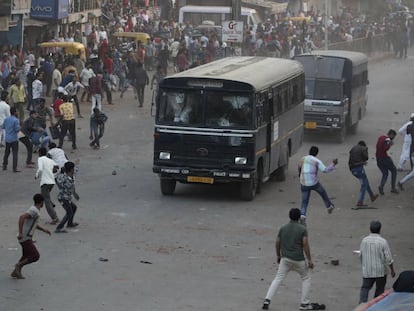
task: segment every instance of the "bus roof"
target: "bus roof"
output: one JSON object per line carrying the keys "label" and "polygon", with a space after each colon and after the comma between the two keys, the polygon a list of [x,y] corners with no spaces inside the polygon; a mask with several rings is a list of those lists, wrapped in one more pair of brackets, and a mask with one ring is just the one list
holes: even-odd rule
{"label": "bus roof", "polygon": [[227,80],[249,84],[256,90],[258,90],[283,81],[291,77],[304,73],[302,65],[299,62],[285,59],[276,58],[254,57],[229,57],[188,70],[165,78],[164,81],[168,83],[168,79],[181,78],[191,78],[200,79],[205,78]]}
{"label": "bus roof", "polygon": [[368,58],[365,54],[358,52],[349,51],[341,50],[316,50],[311,53],[307,53],[296,56],[294,57],[309,56],[323,56],[341,58],[350,60],[353,64],[354,67],[364,63],[368,63]]}
{"label": "bus roof", "polygon": [[[227,6],[201,6],[191,5],[187,5],[180,8],[180,12],[205,13],[230,13],[231,9],[231,7]],[[241,9],[241,13],[242,15],[246,15],[250,13],[256,13],[256,10],[251,8],[242,7]]]}

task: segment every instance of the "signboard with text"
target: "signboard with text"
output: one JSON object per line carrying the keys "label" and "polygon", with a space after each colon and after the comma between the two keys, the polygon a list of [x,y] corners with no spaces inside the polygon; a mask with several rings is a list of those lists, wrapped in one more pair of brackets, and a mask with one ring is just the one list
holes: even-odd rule
{"label": "signboard with text", "polygon": [[243,41],[243,32],[244,28],[243,21],[236,21],[232,20],[230,21],[226,21],[222,22],[222,40],[225,42],[231,42],[242,43]]}
{"label": "signboard with text", "polygon": [[65,18],[69,16],[69,0],[32,0],[31,5],[30,15],[32,18],[51,19],[60,19]]}
{"label": "signboard with text", "polygon": [[7,17],[11,15],[11,0],[0,0],[0,16],[7,16]]}
{"label": "signboard with text", "polygon": [[12,13],[23,11],[29,11],[30,9],[31,1],[29,0],[13,0],[12,5]]}

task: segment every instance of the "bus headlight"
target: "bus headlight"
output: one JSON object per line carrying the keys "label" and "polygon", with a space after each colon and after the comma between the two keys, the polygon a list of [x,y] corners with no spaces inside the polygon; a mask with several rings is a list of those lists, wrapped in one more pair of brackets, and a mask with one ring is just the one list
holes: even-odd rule
{"label": "bus headlight", "polygon": [[247,163],[247,158],[245,157],[235,157],[235,164],[242,165],[248,164]]}
{"label": "bus headlight", "polygon": [[332,117],[327,117],[326,120],[328,122],[332,122],[333,121]]}
{"label": "bus headlight", "polygon": [[341,122],[340,121],[340,118],[333,118],[333,121],[337,123]]}
{"label": "bus headlight", "polygon": [[170,152],[160,152],[159,157],[160,160],[170,160],[171,156]]}

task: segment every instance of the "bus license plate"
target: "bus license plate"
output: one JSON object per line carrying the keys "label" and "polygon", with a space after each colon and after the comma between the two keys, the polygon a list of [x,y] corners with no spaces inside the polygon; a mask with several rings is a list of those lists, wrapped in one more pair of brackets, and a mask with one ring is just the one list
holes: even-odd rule
{"label": "bus license plate", "polygon": [[316,129],[317,127],[317,123],[315,122],[305,122],[305,128],[308,129]]}
{"label": "bus license plate", "polygon": [[187,178],[187,182],[201,183],[212,184],[214,183],[214,178],[208,177],[189,176],[188,176]]}

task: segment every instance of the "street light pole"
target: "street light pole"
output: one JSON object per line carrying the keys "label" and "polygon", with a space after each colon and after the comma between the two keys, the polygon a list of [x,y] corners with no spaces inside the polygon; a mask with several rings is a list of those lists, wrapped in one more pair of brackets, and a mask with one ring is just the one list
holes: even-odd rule
{"label": "street light pole", "polygon": [[240,20],[241,16],[241,0],[232,0],[232,19],[238,21]]}
{"label": "street light pole", "polygon": [[328,0],[325,0],[325,50],[328,50]]}

